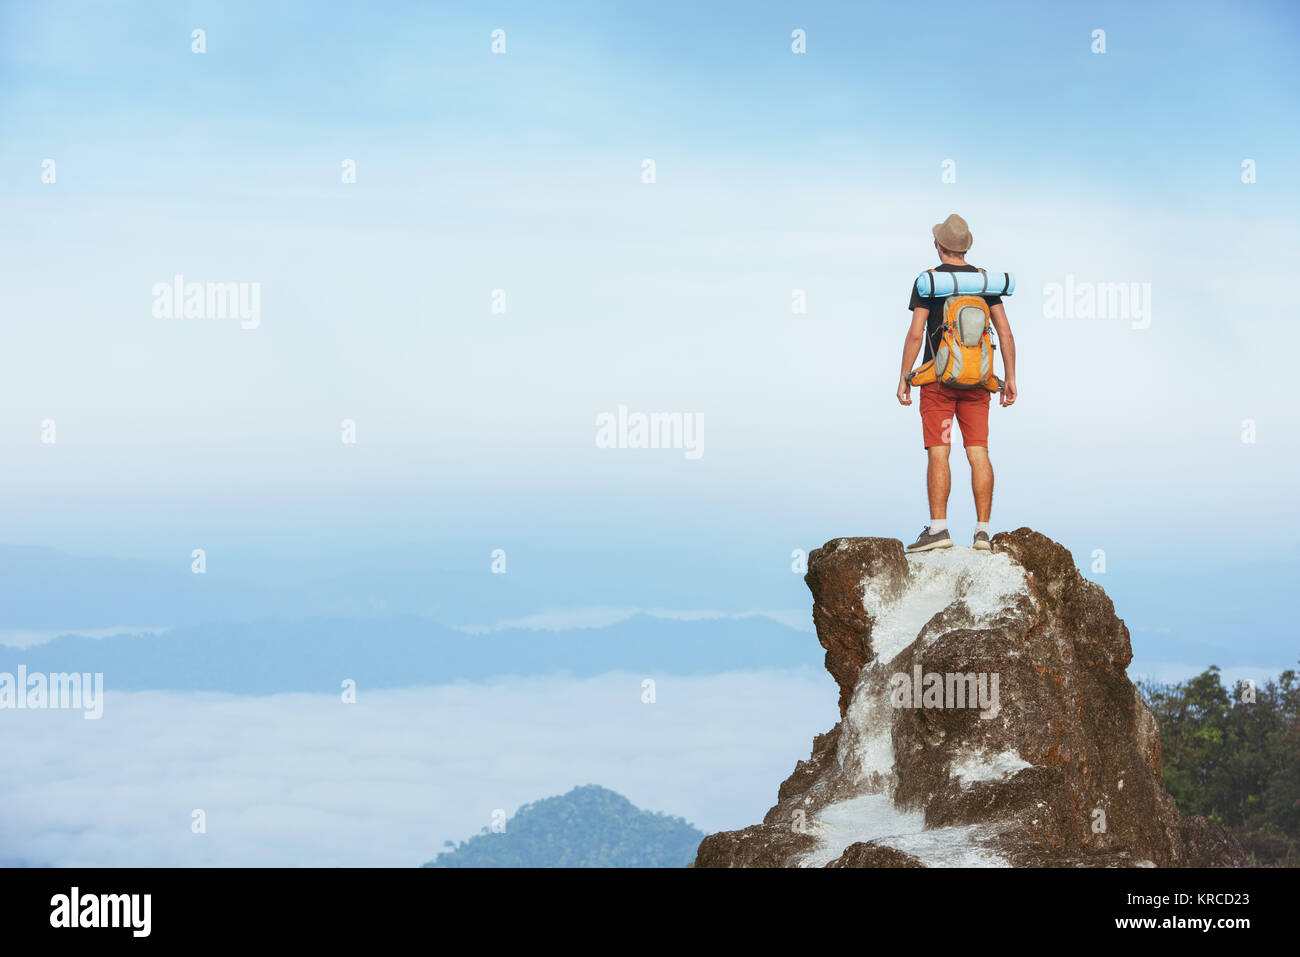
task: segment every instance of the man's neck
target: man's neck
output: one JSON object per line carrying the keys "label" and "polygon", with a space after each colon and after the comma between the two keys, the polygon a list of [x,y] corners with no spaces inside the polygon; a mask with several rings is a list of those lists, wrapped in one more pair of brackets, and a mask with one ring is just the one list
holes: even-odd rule
{"label": "man's neck", "polygon": [[941,254],[940,255],[941,264],[956,265],[968,265],[964,257],[953,257]]}

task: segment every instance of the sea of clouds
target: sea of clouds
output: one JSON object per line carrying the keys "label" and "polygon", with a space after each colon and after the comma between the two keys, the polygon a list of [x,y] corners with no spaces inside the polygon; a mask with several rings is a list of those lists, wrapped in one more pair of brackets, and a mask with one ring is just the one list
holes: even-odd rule
{"label": "sea of clouds", "polygon": [[[358,693],[355,705],[328,694],[286,694],[258,697],[207,693],[107,692],[102,720],[86,722],[78,711],[6,711],[0,714],[0,790],[7,796],[0,817],[0,861],[7,864],[74,866],[416,866],[437,855],[445,840],[463,840],[489,824],[498,808],[512,815],[520,805],[592,782],[619,791],[640,807],[681,816],[706,832],[752,824],[775,800],[777,785],[810,750],[811,739],[836,721],[835,690],[829,676],[808,670],[655,678],[655,702],[643,703],[643,674],[612,673],[586,679],[528,678]],[[205,814],[206,833],[193,833],[194,811]]]}

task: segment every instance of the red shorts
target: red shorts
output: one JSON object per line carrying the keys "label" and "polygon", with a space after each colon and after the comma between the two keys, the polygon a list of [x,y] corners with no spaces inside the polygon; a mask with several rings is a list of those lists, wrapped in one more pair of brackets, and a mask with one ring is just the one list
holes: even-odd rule
{"label": "red shorts", "polygon": [[956,389],[937,383],[930,383],[920,387],[919,407],[922,420],[924,447],[952,445],[952,430],[954,423],[959,427],[965,447],[988,447],[988,417],[992,394],[986,388]]}

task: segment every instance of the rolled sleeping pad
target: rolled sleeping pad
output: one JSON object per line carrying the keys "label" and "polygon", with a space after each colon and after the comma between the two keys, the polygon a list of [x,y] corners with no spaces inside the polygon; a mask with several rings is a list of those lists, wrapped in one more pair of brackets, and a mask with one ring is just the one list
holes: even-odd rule
{"label": "rolled sleeping pad", "polygon": [[929,298],[956,295],[986,295],[1009,296],[1013,294],[1015,286],[1014,275],[1006,272],[969,272],[925,271],[918,276],[915,285],[918,295]]}

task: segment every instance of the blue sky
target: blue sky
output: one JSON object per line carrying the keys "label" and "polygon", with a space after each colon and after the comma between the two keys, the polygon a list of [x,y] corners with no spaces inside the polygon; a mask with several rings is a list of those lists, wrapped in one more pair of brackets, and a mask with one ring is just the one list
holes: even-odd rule
{"label": "blue sky", "polygon": [[[918,15],[883,4],[478,5],[460,12],[428,5],[11,4],[0,13],[0,199],[5,207],[1,451],[5,461],[7,541],[187,566],[192,547],[207,548],[212,571],[264,584],[297,582],[415,560],[487,573],[491,549],[507,548],[512,575],[557,603],[742,610],[807,608],[789,553],[846,533],[910,537],[925,520],[917,414],[892,402],[908,281],[931,260],[929,225],[956,209],[973,223],[972,262],[1017,272],[1021,290],[1007,305],[1021,354],[1019,405],[992,413],[996,529],[1028,524],[1067,544],[1087,572],[1094,548],[1107,551],[1106,586],[1133,625],[1139,658],[1209,664],[1199,643],[1223,644],[1221,663],[1281,667],[1295,661],[1294,639],[1276,627],[1297,560],[1297,414],[1287,381],[1261,377],[1292,314],[1268,287],[1295,253],[1297,13],[1287,4],[942,6]],[[179,273],[193,280],[260,282],[264,317],[254,332],[218,321],[154,319],[149,288]],[[619,406],[697,412],[705,418],[705,456],[594,447],[594,416]],[[1113,320],[1044,320],[1041,288],[1070,274],[1086,281],[1152,283],[1155,319],[1144,331]],[[951,513],[958,530],[973,520],[959,463]],[[1224,637],[1219,607],[1241,607],[1250,635]],[[339,443],[340,419],[357,420],[357,445]],[[807,290],[809,314],[790,314],[791,289]],[[966,44],[944,57],[939,41],[951,28]],[[58,422],[57,445],[38,442],[44,419]],[[340,183],[342,159],[357,160],[358,183]],[[790,53],[792,29],[807,30],[807,54]],[[191,53],[191,29],[206,29],[207,53]],[[1241,183],[1242,159],[1256,160],[1258,182]],[[43,159],[57,161],[57,183],[40,182]],[[504,316],[488,309],[496,288],[509,296]],[[507,33],[506,55],[488,49],[495,28]],[[644,158],[658,164],[653,186],[639,181]],[[1257,443],[1241,443],[1243,419],[1257,422]],[[1106,54],[1089,51],[1096,28],[1106,30]],[[957,182],[940,182],[943,160],[956,162]]]}

